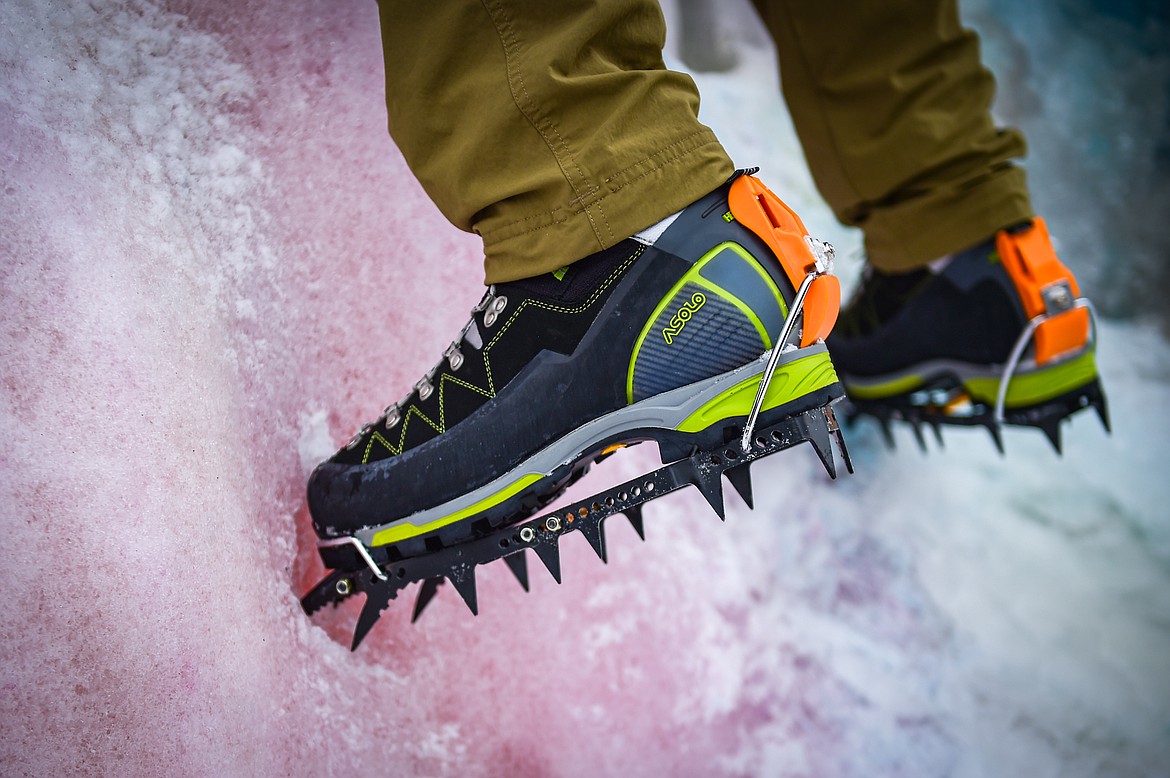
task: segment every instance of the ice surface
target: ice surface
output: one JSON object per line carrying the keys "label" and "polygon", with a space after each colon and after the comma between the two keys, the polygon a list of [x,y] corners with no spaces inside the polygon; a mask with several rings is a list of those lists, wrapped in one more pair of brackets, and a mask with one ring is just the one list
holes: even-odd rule
{"label": "ice surface", "polygon": [[[435,361],[480,295],[477,241],[446,226],[385,136],[376,6],[368,2],[42,3],[20,0],[0,6],[0,225],[2,399],[3,657],[0,661],[0,771],[6,775],[356,775],[1126,776],[1164,774],[1170,761],[1170,444],[1170,349],[1152,324],[1108,320],[1102,331],[1102,361],[1115,419],[1111,438],[1087,415],[1071,425],[1063,460],[1036,434],[1008,433],[1005,459],[980,435],[950,434],[946,452],[920,456],[907,433],[889,454],[869,427],[849,435],[859,473],[829,484],[810,450],[796,449],[756,466],[757,512],[730,498],[726,526],[694,495],[673,495],[647,509],[648,544],[615,522],[607,567],[582,542],[566,541],[563,588],[534,568],[532,595],[523,595],[503,567],[482,569],[479,619],[445,590],[417,628],[408,628],[409,603],[395,603],[356,655],[345,647],[355,608],[305,619],[296,600],[319,574],[302,497],[306,469],[397,397]],[[857,238],[837,228],[815,195],[773,87],[769,52],[746,41],[736,73],[700,76],[705,116],[743,164],[759,164],[816,233],[839,244],[847,280],[858,264]],[[607,461],[608,478],[630,476],[653,464],[648,451]],[[1071,222],[1094,217],[1094,205],[1047,191]],[[1162,53],[1147,55],[1136,78],[1164,77]],[[1081,169],[1048,172],[1048,186],[1075,188]],[[1114,260],[1094,251],[1065,253],[1084,268]]]}

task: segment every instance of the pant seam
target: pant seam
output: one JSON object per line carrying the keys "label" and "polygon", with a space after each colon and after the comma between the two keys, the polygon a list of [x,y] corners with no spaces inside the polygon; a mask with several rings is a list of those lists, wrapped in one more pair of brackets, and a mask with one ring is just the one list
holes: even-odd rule
{"label": "pant seam", "polygon": [[[796,21],[791,8],[784,4],[776,4],[782,7],[783,12],[788,18],[788,28],[793,31],[793,44],[806,72],[809,81],[813,84],[812,89],[816,97],[814,101],[818,115],[824,128],[824,135],[832,149],[836,163],[842,178],[852,191],[855,202],[868,202],[862,195],[859,188],[852,179],[846,167],[842,162],[842,156],[839,145],[821,98],[821,90],[812,77],[812,69],[805,48],[802,44],[802,36],[796,33]],[[844,209],[838,210],[837,204],[829,203],[838,213],[842,213]],[[777,40],[777,46],[782,44]]]}
{"label": "pant seam", "polygon": [[[494,25],[504,50],[509,85],[515,105],[538,133],[556,160],[563,176],[577,199],[583,199],[599,191],[599,187],[591,185],[556,126],[548,116],[541,116],[539,123],[536,118],[536,105],[527,89],[519,64],[512,55],[512,51],[518,51],[520,46],[519,38],[503,5],[497,1],[490,4],[495,7],[497,14],[492,13],[488,0],[481,0]],[[580,178],[583,188],[577,185],[567,171],[561,155],[541,124],[543,121],[552,132],[561,150]],[[592,215],[586,207],[584,211],[598,240],[603,241],[600,230]],[[611,228],[599,204],[597,209],[603,220],[610,240],[614,239]],[[522,93],[528,109],[523,106],[516,92],[516,83]]]}

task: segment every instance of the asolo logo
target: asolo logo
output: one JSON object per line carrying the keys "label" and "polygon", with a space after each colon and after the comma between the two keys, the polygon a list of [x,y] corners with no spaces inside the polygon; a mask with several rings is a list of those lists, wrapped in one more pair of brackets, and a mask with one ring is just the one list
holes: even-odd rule
{"label": "asolo logo", "polygon": [[689,300],[685,301],[677,312],[671,319],[668,326],[662,332],[665,342],[669,345],[673,343],[673,339],[679,335],[686,324],[693,316],[706,303],[706,296],[701,292],[696,291]]}

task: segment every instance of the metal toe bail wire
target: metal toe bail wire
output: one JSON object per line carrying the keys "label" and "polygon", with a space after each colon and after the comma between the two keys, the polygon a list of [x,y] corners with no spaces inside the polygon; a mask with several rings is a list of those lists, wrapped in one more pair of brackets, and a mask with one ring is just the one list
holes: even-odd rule
{"label": "metal toe bail wire", "polygon": [[323,540],[318,542],[318,548],[352,545],[357,551],[359,555],[378,580],[383,581],[387,581],[388,577],[375,562],[362,542],[353,536],[347,536],[338,538]]}
{"label": "metal toe bail wire", "polygon": [[826,273],[818,266],[808,273],[798,289],[779,336],[774,342],[765,370],[762,377],[740,441],[743,451],[749,451],[751,444],[751,439],[769,384],[782,352],[789,339],[802,312],[805,298],[809,288],[815,279]]}
{"label": "metal toe bail wire", "polygon": [[1028,322],[1015,343],[1004,368],[999,385],[993,415],[994,424],[999,425],[1004,423],[1006,396],[1011,382],[1014,378],[1025,350],[1031,342],[1035,332],[1040,325],[1057,315],[1076,308],[1083,308],[1089,310],[1090,320],[1090,336],[1086,348],[1095,346],[1098,335],[1098,316],[1095,308],[1088,298],[1078,297],[1067,307],[1052,313],[1043,313],[1033,318]]}

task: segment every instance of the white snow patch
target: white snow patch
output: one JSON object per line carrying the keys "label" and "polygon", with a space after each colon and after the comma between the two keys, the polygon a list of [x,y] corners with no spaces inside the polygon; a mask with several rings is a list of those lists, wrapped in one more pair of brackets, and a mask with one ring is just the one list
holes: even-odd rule
{"label": "white snow patch", "polygon": [[298,449],[302,471],[307,475],[322,461],[326,459],[336,451],[336,447],[329,429],[328,418],[328,412],[323,409],[309,412],[303,412],[300,417],[300,435],[298,439]]}

